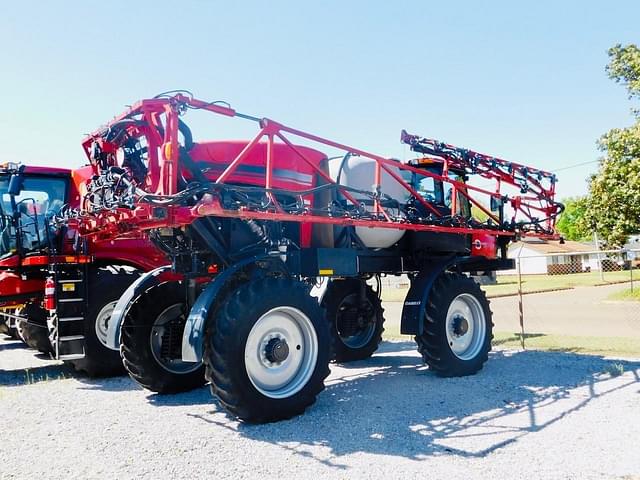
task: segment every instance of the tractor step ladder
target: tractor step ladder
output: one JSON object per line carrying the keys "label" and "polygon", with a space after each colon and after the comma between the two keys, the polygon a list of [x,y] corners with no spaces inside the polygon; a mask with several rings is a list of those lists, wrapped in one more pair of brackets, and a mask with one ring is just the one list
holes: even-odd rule
{"label": "tractor step ladder", "polygon": [[62,360],[73,360],[85,358],[85,308],[88,290],[88,270],[86,265],[74,264],[57,264],[52,267],[55,284],[56,311],[51,320],[52,343],[55,349],[56,358]]}

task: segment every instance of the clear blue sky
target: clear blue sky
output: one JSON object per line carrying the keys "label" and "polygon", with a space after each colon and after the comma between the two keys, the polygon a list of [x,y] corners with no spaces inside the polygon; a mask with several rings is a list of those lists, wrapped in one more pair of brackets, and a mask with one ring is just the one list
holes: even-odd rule
{"label": "clear blue sky", "polygon": [[[263,116],[399,159],[408,154],[398,141],[401,128],[511,160],[553,170],[597,159],[596,139],[610,128],[631,124],[630,105],[623,88],[609,80],[604,71],[607,49],[616,43],[640,43],[640,1],[492,2],[345,2],[180,2],[174,1],[44,2],[3,2],[0,18],[0,160],[76,167],[84,161],[80,147],[81,137],[123,109],[124,105],[167,89],[187,88],[203,99],[229,101],[237,110]],[[586,193],[585,178],[598,167],[592,164],[559,172],[561,197]],[[244,137],[248,132],[233,121],[208,123],[196,117],[195,138]]]}

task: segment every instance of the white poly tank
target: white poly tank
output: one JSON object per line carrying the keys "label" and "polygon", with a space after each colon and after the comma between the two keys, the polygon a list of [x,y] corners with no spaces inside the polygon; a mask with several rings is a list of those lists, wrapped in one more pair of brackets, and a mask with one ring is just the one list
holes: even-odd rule
{"label": "white poly tank", "polygon": [[[329,166],[331,177],[342,185],[366,191],[374,191],[376,161],[367,158],[354,156],[343,163],[343,158],[330,159]],[[370,248],[385,248],[390,247],[400,240],[404,234],[404,230],[397,229],[356,227],[356,233],[365,245]],[[410,194],[390,175],[382,169],[381,176],[381,192],[396,200],[401,204],[406,203]],[[358,200],[371,198],[355,193],[351,194]],[[367,210],[373,211],[373,205],[366,205]],[[394,171],[401,177],[401,172],[398,168]]]}

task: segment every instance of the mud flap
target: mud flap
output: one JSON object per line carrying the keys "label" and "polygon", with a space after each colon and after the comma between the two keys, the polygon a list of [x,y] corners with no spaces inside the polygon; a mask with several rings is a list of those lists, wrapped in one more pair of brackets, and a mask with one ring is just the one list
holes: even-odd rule
{"label": "mud flap", "polygon": [[401,334],[412,335],[420,335],[423,333],[424,323],[423,321],[425,308],[428,301],[430,291],[436,278],[443,272],[452,266],[456,263],[455,257],[447,257],[445,260],[433,263],[420,271],[416,277],[412,279],[410,288],[404,301],[401,319]]}
{"label": "mud flap", "polygon": [[202,362],[204,346],[204,336],[206,323],[209,311],[216,301],[218,296],[226,283],[237,273],[249,265],[266,256],[248,258],[244,260],[233,264],[225,269],[212,280],[197,298],[189,313],[184,330],[182,342],[182,360],[186,362]]}
{"label": "mud flap", "polygon": [[119,299],[113,311],[109,320],[107,335],[107,347],[113,350],[119,350],[120,338],[120,333],[123,321],[131,303],[143,292],[151,287],[164,282],[161,275],[171,269],[171,265],[166,265],[155,269],[144,274],[131,284]]}

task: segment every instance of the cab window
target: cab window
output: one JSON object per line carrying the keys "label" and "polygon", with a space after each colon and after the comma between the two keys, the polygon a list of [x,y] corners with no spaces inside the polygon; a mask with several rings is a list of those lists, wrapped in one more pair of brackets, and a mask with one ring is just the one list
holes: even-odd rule
{"label": "cab window", "polygon": [[[458,190],[456,201],[456,214],[468,218],[471,216],[469,200]],[[444,190],[444,204],[447,208],[451,208],[453,196],[453,185],[450,183],[444,182],[443,188]],[[464,176],[449,171],[449,178],[456,181],[464,183]]]}

